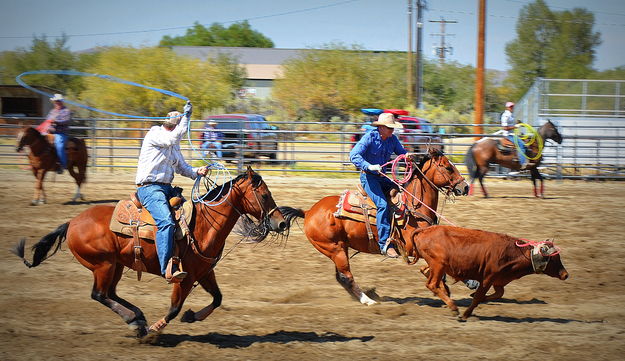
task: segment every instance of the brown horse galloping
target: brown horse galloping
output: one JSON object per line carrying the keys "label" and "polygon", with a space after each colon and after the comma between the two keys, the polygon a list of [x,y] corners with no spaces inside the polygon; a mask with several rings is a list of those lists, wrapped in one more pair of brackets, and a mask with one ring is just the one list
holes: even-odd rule
{"label": "brown horse galloping", "polygon": [[[279,207],[289,224],[298,217],[304,218],[304,231],[308,239],[317,250],[329,258],[335,263],[336,279],[349,293],[363,304],[370,305],[377,303],[364,293],[356,283],[350,269],[348,248],[367,253],[379,253],[379,250],[374,250],[369,246],[370,242],[367,233],[365,223],[345,218],[338,218],[334,216],[340,196],[329,196],[323,198],[306,211],[289,207]],[[466,195],[468,191],[468,185],[455,166],[440,150],[430,149],[428,154],[421,160],[409,181],[403,186],[406,190],[420,199],[422,203],[409,196],[407,202],[409,213],[406,226],[399,230],[402,245],[406,256],[416,257],[418,253],[413,244],[412,239],[415,229],[428,226],[436,222],[437,216],[433,211],[438,207],[438,192],[443,188],[458,195]],[[372,225],[373,233],[377,235],[377,228]]]}
{"label": "brown horse galloping", "polygon": [[[488,193],[483,183],[483,179],[489,169],[489,164],[499,164],[507,168],[514,170],[520,170],[521,166],[517,159],[516,148],[509,154],[503,154],[497,148],[498,139],[492,138],[486,138],[475,143],[468,149],[465,159],[465,164],[470,175],[470,190],[469,195],[473,194],[473,182],[478,178],[484,197],[488,197]],[[534,160],[528,167],[529,168],[534,190],[534,196],[544,198],[544,189],[543,178],[538,169],[537,169],[542,160],[542,154],[538,159]],[[551,121],[547,120],[545,124],[540,127],[538,131],[543,141],[550,139],[560,144],[562,143],[562,137],[555,125]],[[538,150],[538,146],[537,142],[533,142],[529,147],[531,154],[537,154]],[[540,192],[537,187],[536,179],[540,179]]]}
{"label": "brown horse galloping", "polygon": [[[36,179],[34,195],[31,205],[43,204],[46,203],[46,195],[43,187],[43,183],[45,176],[48,171],[55,171],[57,167],[58,157],[55,148],[41,133],[31,126],[23,126],[17,136],[17,142],[16,151],[19,152],[27,145],[30,150],[28,156],[32,171]],[[85,143],[82,139],[72,137],[67,140],[65,150],[68,158],[67,167],[69,173],[74,179],[77,185],[76,192],[72,199],[73,202],[84,199],[80,189],[86,178],[86,170],[88,157],[87,150]]]}
{"label": "brown horse galloping", "polygon": [[[148,329],[146,318],[140,309],[117,295],[116,287],[122,276],[125,267],[131,268],[134,262],[133,238],[111,232],[108,228],[115,206],[101,205],[91,207],[43,238],[33,246],[34,256],[32,263],[24,259],[24,239],[17,245],[14,251],[28,267],[36,266],[46,259],[49,251],[56,243],[58,248],[65,238],[70,250],[81,264],[93,272],[94,281],[91,297],[117,313],[136,333],[137,337],[143,337],[149,333],[156,335],[174,318],[179,314],[185,300],[197,282],[214,297],[212,303],[198,312],[186,311],[181,318],[182,322],[202,321],[221,305],[222,295],[215,279],[214,268],[222,253],[226,239],[240,217],[244,214],[249,214],[261,221],[253,230],[259,242],[272,231],[285,232],[288,225],[277,207],[267,186],[259,174],[248,168],[247,172],[209,192],[206,199],[217,198],[216,205],[211,206],[201,203],[194,203],[194,216],[190,223],[192,237],[195,241],[196,247],[188,245],[180,246],[180,258],[187,275],[181,283],[174,284],[168,313]],[[148,272],[161,276],[154,242],[142,240],[143,260]]]}

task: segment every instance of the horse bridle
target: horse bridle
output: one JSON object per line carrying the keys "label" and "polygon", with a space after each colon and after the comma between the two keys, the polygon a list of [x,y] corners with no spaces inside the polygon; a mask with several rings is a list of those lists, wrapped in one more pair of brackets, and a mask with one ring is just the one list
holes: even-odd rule
{"label": "horse bridle", "polygon": [[430,179],[426,177],[425,173],[420,167],[416,167],[416,168],[426,181],[437,191],[447,195],[460,183],[465,180],[461,175],[458,179],[454,180],[441,170],[443,166],[439,164],[442,160],[437,161],[439,162],[429,162],[435,166],[436,166],[435,171],[439,173],[440,175],[444,177],[449,185],[446,187],[448,191],[445,192],[439,187],[434,184]]}
{"label": "horse bridle", "polygon": [[261,210],[261,219],[267,218],[271,216],[271,214],[277,210],[278,206],[277,205],[269,211],[267,212],[263,204],[260,200],[257,189],[261,186],[260,185],[257,187],[253,187],[252,190],[255,197]]}

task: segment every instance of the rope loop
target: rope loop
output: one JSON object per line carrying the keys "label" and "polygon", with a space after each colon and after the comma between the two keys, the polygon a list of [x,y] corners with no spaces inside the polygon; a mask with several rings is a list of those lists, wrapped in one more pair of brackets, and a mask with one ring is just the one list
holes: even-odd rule
{"label": "rope loop", "polygon": [[[16,82],[23,87],[39,94],[49,97],[54,96],[52,94],[30,86],[23,81],[21,77],[28,75],[40,74],[55,75],[84,76],[82,77],[94,77],[109,81],[125,84],[158,92],[170,96],[178,98],[184,101],[190,100],[184,96],[174,92],[144,85],[134,82],[118,78],[108,75],[81,72],[72,70],[36,70],[21,73],[16,78]],[[112,112],[96,108],[66,99],[64,102],[89,110],[102,113],[125,118],[146,119],[169,119],[169,117],[155,117],[141,116]]]}
{"label": "rope loop", "polygon": [[[542,156],[542,152],[544,147],[544,142],[540,134],[530,125],[526,123],[519,123],[520,127],[514,128],[514,138],[517,138],[521,140],[527,148],[535,142],[538,146],[538,150],[536,155],[532,157],[525,155],[526,158],[530,160],[534,160],[538,159]],[[518,143],[514,141],[515,146],[519,152],[522,152]]]}

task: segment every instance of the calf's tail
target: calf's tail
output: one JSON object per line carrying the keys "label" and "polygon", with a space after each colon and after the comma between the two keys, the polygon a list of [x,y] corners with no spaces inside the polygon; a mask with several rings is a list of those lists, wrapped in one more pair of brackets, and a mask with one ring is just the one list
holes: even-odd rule
{"label": "calf's tail", "polygon": [[[38,266],[41,262],[55,254],[60,248],[62,243],[66,238],[69,222],[61,225],[54,231],[44,236],[39,242],[32,246],[34,254],[32,263],[25,259],[24,255],[25,243],[26,238],[22,238],[14,247],[11,252],[21,258],[25,265],[30,268]],[[56,243],[56,247],[52,253],[48,256],[49,252]]]}

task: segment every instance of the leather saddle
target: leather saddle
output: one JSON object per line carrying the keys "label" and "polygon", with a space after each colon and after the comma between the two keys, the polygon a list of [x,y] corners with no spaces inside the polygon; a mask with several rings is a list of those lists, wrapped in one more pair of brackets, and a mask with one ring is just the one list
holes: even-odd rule
{"label": "leather saddle", "polygon": [[502,154],[507,155],[511,154],[516,151],[516,147],[510,140],[506,138],[501,138],[503,139],[497,139],[496,146],[497,148]]}
{"label": "leather saddle", "polygon": [[[359,183],[356,190],[345,190],[341,195],[337,207],[337,211],[333,214],[339,218],[349,218],[356,221],[365,222],[367,217],[370,224],[375,225],[376,221],[377,209],[371,198],[367,196],[366,192]],[[402,223],[405,218],[406,213],[405,198],[404,194],[396,189],[392,189],[387,196],[387,200],[390,207],[391,213],[398,223]]]}
{"label": "leather saddle", "polygon": [[[157,227],[156,223],[148,210],[143,207],[137,197],[136,192],[132,192],[129,199],[120,200],[117,204],[111,218],[110,226],[110,230],[114,232],[130,236],[135,236],[134,232],[138,231],[138,237],[148,240],[155,241]],[[169,200],[170,208],[176,224],[176,230],[174,236],[174,240],[179,240],[185,237],[188,231],[188,224],[192,218],[193,206],[191,202],[186,201],[181,195],[173,197]],[[180,223],[182,218],[184,225]]]}
{"label": "leather saddle", "polygon": [[[116,233],[133,237],[134,262],[132,267],[137,273],[137,279],[141,280],[141,273],[148,270],[143,262],[143,253],[141,240],[148,241],[155,241],[156,235],[157,227],[153,218],[147,209],[144,208],[138,199],[136,192],[132,192],[129,199],[121,200],[117,203],[110,221],[110,230]],[[176,225],[174,236],[175,243],[174,248],[174,257],[180,262],[178,255],[178,241],[185,238],[189,239],[190,233],[189,225],[193,215],[193,203],[185,201],[182,195],[182,188],[177,188],[178,195],[171,198],[169,203]]]}

